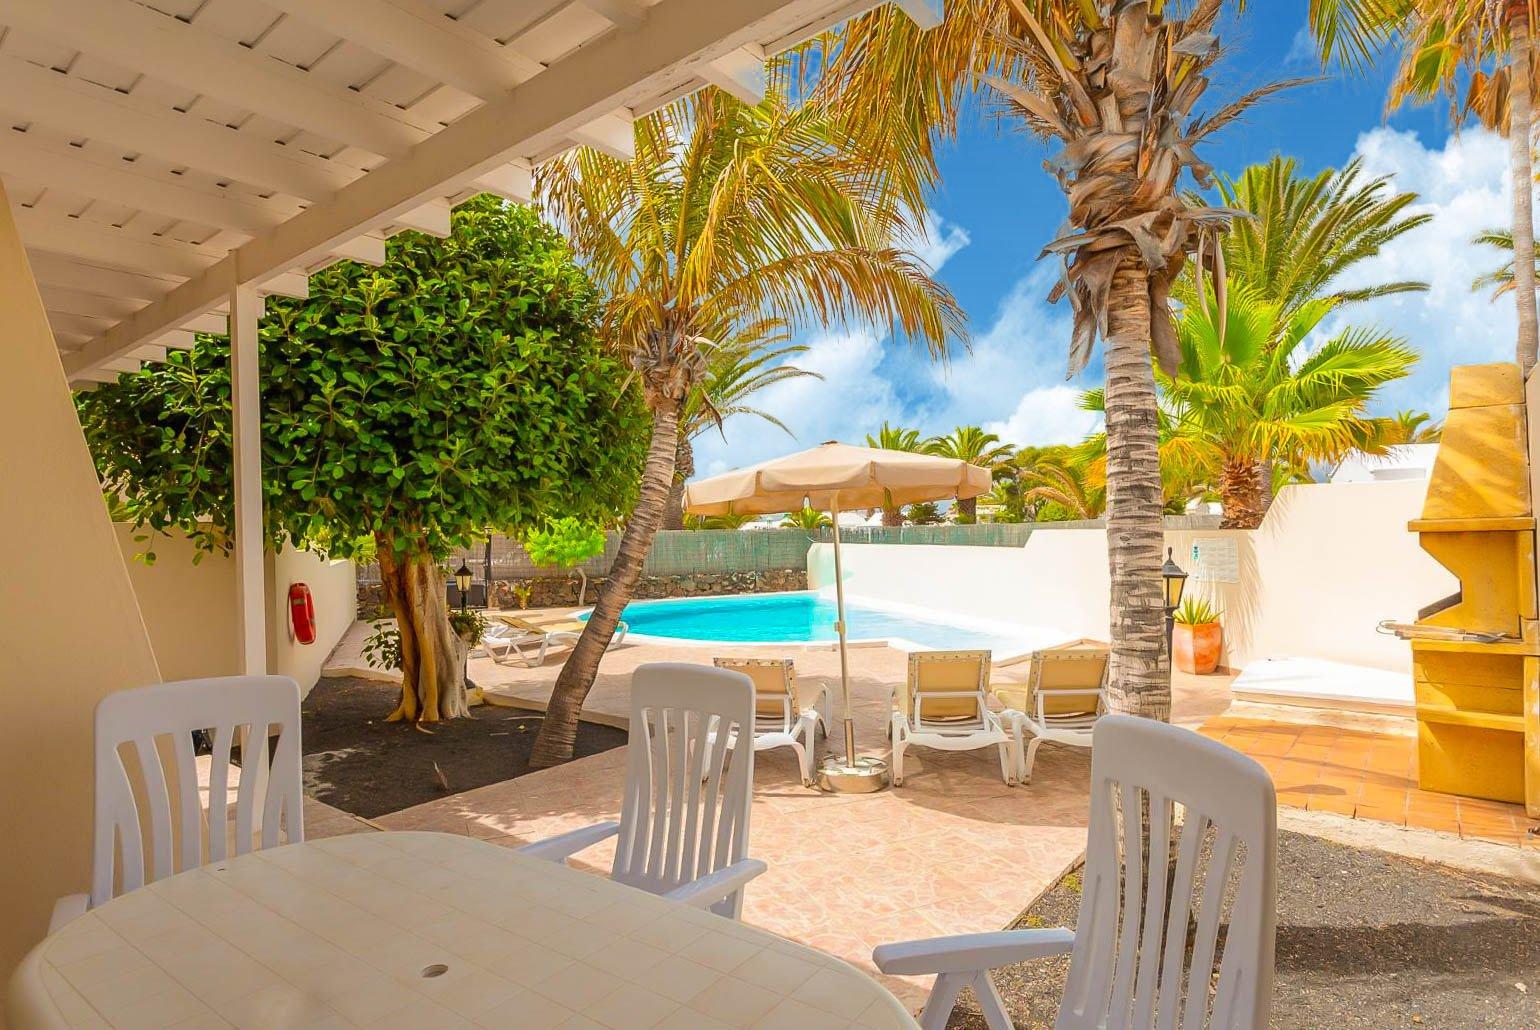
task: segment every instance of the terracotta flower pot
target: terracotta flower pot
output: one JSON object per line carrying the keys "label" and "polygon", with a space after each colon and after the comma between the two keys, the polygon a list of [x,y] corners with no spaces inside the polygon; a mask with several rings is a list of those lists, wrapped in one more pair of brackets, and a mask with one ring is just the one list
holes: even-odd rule
{"label": "terracotta flower pot", "polygon": [[1218,666],[1222,643],[1222,628],[1218,622],[1194,624],[1175,624],[1172,646],[1174,664],[1181,672],[1200,675],[1212,673]]}

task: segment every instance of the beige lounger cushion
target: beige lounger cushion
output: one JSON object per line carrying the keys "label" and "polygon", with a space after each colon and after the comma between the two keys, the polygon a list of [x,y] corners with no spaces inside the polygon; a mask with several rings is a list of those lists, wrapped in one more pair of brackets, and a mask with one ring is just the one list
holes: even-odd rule
{"label": "beige lounger cushion", "polygon": [[1003,705],[1031,714],[1036,714],[1035,693],[1040,692],[1044,699],[1044,715],[1051,717],[1094,715],[1097,709],[1096,696],[1078,693],[1055,698],[1054,691],[1095,689],[1104,687],[1110,658],[1110,647],[1105,643],[1084,638],[1033,653],[1026,683],[995,683],[991,688]]}
{"label": "beige lounger cushion", "polygon": [[792,684],[792,717],[797,717],[803,709],[813,706],[821,689],[817,684],[796,680],[794,662],[790,659],[714,658],[715,666],[744,673],[753,681],[756,693],[756,715],[763,717],[781,717],[784,713],[782,699],[787,693],[787,682]]}
{"label": "beige lounger cushion", "polygon": [[921,695],[920,716],[926,722],[966,721],[980,718],[978,699],[972,697],[922,698],[927,693],[982,692],[988,680],[991,657],[990,651],[964,651],[934,652],[912,652],[909,657],[909,679],[904,690],[897,692],[900,709],[907,718],[911,713],[911,697],[917,693]]}
{"label": "beige lounger cushion", "polygon": [[506,615],[499,615],[498,619],[511,627],[528,633],[543,634],[562,632],[581,633],[587,622],[562,616],[532,617],[525,617]]}

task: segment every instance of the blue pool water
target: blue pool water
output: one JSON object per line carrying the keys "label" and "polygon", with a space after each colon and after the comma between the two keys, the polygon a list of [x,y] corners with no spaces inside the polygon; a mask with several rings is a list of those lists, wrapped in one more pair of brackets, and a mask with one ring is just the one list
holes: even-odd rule
{"label": "blue pool water", "polygon": [[[632,634],[689,641],[759,643],[832,642],[838,639],[833,626],[837,612],[833,598],[813,593],[776,594],[632,602],[622,614]],[[995,633],[924,615],[846,602],[848,639],[897,639],[932,649],[990,649],[1001,655],[1020,653],[1037,645],[1024,643],[1028,630],[1019,635]]]}

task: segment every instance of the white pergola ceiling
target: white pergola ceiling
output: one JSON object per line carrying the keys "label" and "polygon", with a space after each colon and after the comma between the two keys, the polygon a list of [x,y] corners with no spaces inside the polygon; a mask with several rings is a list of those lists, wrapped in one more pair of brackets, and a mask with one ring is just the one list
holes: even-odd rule
{"label": "white pergola ceiling", "polygon": [[[193,331],[221,332],[231,290],[255,283],[260,293],[305,296],[307,274],[341,258],[380,263],[386,237],[404,228],[447,235],[450,205],[482,191],[527,201],[532,166],[578,143],[624,155],[631,144],[630,120],[709,82],[749,99],[763,87],[763,59],[872,6],[878,0],[0,0],[0,167],[70,381],[84,387],[191,345]],[[941,0],[899,0],[920,22],[934,23]]]}

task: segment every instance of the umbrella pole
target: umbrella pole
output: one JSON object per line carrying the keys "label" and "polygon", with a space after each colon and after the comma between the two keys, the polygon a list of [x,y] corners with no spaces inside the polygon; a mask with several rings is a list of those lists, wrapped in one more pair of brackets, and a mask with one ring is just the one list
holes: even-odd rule
{"label": "umbrella pole", "polygon": [[840,511],[838,495],[830,501],[833,523],[833,550],[837,612],[836,631],[838,636],[844,722],[846,766],[854,766],[856,758],[854,729],[851,707],[848,662],[840,530]]}

